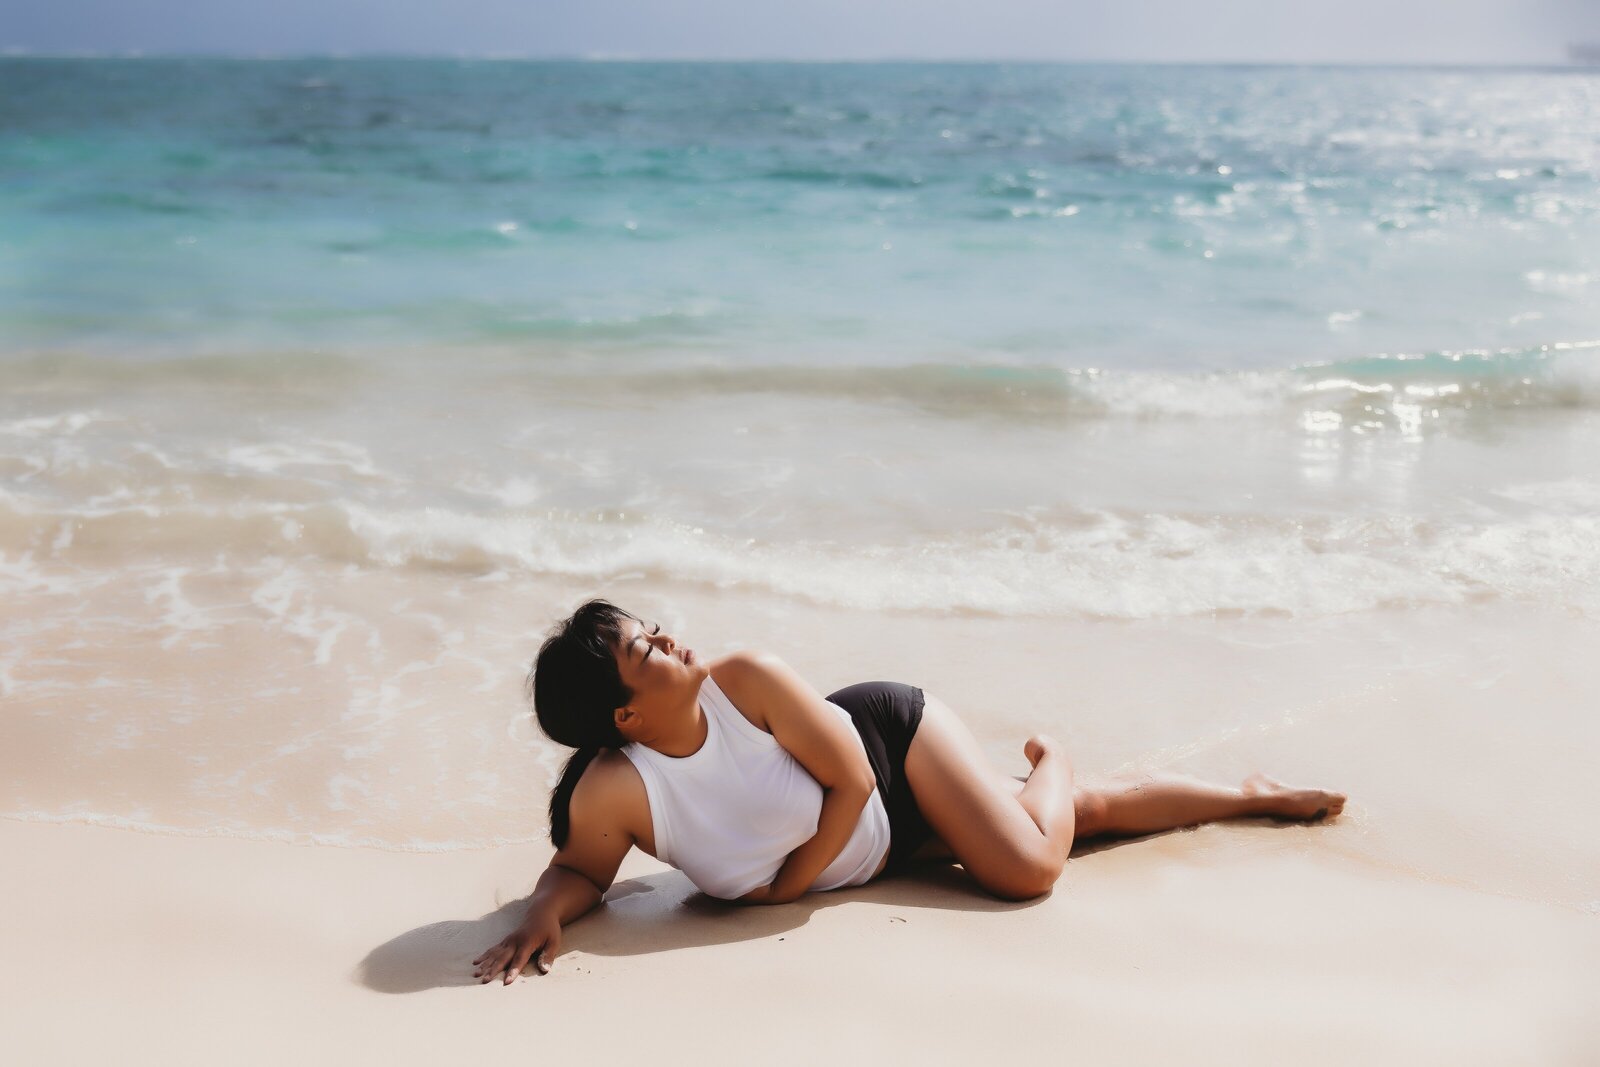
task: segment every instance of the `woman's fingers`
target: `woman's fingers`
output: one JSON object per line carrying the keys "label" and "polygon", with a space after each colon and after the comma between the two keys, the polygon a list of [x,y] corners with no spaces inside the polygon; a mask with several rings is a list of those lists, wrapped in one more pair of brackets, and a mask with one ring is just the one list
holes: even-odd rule
{"label": "woman's fingers", "polygon": [[484,954],[474,963],[478,966],[474,973],[481,978],[481,982],[487,982],[493,976],[501,971],[505,960],[509,957],[510,948],[505,940]]}
{"label": "woman's fingers", "polygon": [[552,959],[559,950],[559,938],[557,933],[541,934],[519,930],[476,959],[474,976],[480,978],[480,984],[486,983],[498,976],[504,975],[504,984],[509,985],[519,976],[531,960],[537,973],[543,975],[549,973]]}
{"label": "woman's fingers", "polygon": [[512,966],[508,969],[505,979],[505,984],[509,985],[519,976],[526,965],[537,949],[541,949],[543,945],[530,942],[520,949],[512,958]]}
{"label": "woman's fingers", "polygon": [[[512,966],[508,965],[505,970],[503,980],[503,985],[508,985],[512,984],[520,973],[522,967]],[[514,959],[510,962],[515,963]]]}
{"label": "woman's fingers", "polygon": [[561,950],[561,935],[559,927],[547,936],[535,957],[535,965],[541,975],[550,973],[553,960]]}
{"label": "woman's fingers", "polygon": [[509,946],[511,938],[507,937],[502,940],[482,953],[473,962],[475,965],[483,963]]}

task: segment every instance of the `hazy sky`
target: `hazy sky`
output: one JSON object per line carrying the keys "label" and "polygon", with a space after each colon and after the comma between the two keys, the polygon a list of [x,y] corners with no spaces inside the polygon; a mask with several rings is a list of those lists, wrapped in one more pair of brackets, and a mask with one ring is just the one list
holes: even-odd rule
{"label": "hazy sky", "polygon": [[1600,0],[863,0],[412,0],[0,0],[0,48],[48,52],[100,51],[203,52],[232,54],[383,53],[694,58],[1006,58],[1183,61],[1562,63],[1568,42],[1600,42]]}

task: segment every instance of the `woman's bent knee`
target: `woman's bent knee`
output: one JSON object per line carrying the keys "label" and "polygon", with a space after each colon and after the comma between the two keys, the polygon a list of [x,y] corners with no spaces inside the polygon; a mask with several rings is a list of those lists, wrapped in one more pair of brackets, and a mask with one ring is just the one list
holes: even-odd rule
{"label": "woman's bent knee", "polygon": [[990,893],[1002,899],[1014,901],[1026,901],[1046,895],[1060,878],[1064,868],[1064,861],[1059,858],[1041,857],[1006,872],[998,877],[993,875],[979,879],[981,885]]}

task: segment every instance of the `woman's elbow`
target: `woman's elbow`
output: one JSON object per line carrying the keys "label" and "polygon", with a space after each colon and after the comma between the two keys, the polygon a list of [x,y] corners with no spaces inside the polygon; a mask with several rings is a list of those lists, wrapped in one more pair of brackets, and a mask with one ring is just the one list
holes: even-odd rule
{"label": "woman's elbow", "polygon": [[832,791],[847,797],[854,803],[859,803],[860,807],[865,807],[876,789],[876,779],[869,771],[864,777],[860,775],[853,775],[832,787]]}

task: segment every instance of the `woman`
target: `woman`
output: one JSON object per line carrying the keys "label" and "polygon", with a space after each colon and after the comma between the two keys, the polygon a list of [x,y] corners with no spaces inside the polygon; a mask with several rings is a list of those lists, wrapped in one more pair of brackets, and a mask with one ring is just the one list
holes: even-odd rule
{"label": "woman", "polygon": [[972,735],[946,705],[912,686],[879,682],[851,686],[823,699],[776,657],[744,651],[704,662],[670,635],[601,599],[588,602],[551,634],[539,653],[529,682],[538,721],[551,739],[576,749],[551,795],[550,822],[555,852],[519,928],[473,962],[482,983],[502,975],[509,985],[530,961],[544,974],[559,950],[561,928],[599,905],[627,852],[634,846],[682,870],[707,894],[748,904],[785,904],[807,893],[864,883],[919,858],[954,858],[988,893],[1019,901],[1046,894],[1059,876],[1074,840],[1099,835],[1138,835],[1244,815],[1313,820],[1341,812],[1344,795],[1291,787],[1257,774],[1235,789],[1170,775],[1143,775],[1095,788],[1075,788],[1071,764],[1058,742],[1039,734],[1023,747],[1033,771],[1020,783],[992,769]]}

